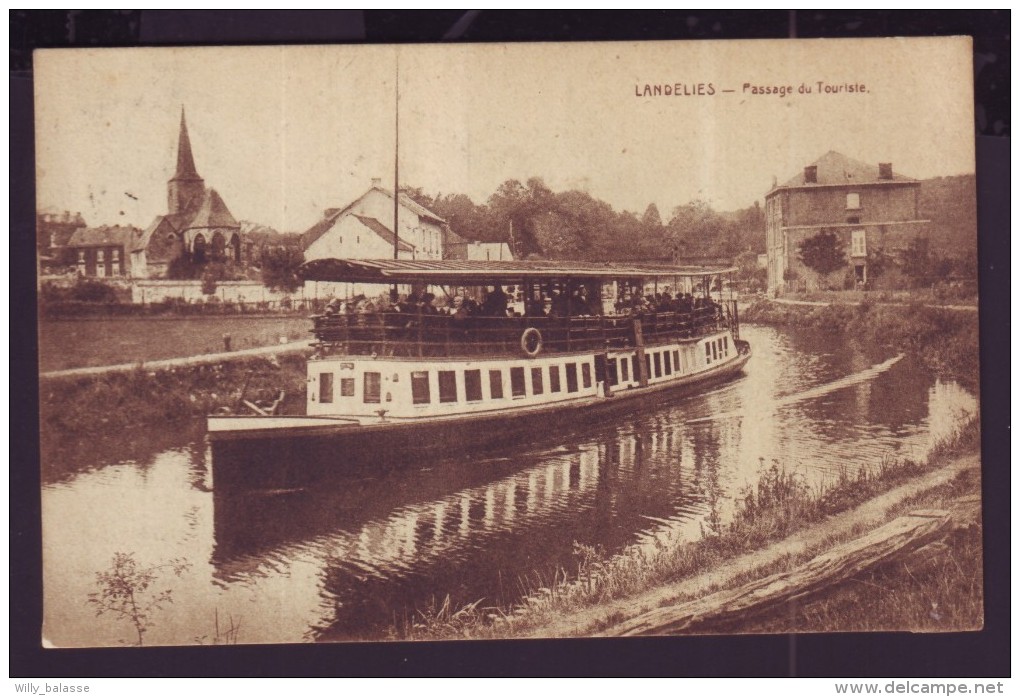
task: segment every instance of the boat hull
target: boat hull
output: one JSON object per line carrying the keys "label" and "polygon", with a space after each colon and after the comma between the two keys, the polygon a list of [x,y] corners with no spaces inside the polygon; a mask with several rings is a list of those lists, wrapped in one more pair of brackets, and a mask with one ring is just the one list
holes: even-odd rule
{"label": "boat hull", "polygon": [[387,419],[365,425],[350,419],[327,417],[209,417],[209,435],[212,447],[214,487],[218,488],[283,487],[303,485],[340,473],[350,474],[369,473],[383,467],[429,463],[457,453],[503,450],[549,438],[561,438],[565,429],[603,422],[613,414],[642,412],[730,379],[742,371],[751,353],[742,353],[713,368],[666,383],[614,391],[611,395],[504,411],[410,420]]}

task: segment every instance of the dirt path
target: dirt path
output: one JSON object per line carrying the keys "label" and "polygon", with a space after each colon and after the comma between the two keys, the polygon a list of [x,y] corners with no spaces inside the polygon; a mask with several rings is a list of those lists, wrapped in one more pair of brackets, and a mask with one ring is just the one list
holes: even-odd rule
{"label": "dirt path", "polygon": [[782,560],[786,556],[799,555],[816,549],[828,539],[855,527],[862,533],[884,523],[890,510],[905,499],[947,483],[964,469],[981,467],[979,455],[975,453],[956,458],[940,468],[881,495],[856,508],[834,516],[820,524],[812,526],[764,549],[731,559],[706,572],[673,584],[656,588],[634,597],[618,600],[565,616],[530,633],[529,637],[599,636],[607,633],[607,628],[625,622],[653,609],[674,603],[683,598],[698,597],[725,585],[740,575]]}
{"label": "dirt path", "polygon": [[40,373],[40,379],[78,376],[95,375],[113,372],[122,372],[134,370],[141,367],[147,369],[159,369],[178,366],[209,364],[246,356],[262,356],[301,352],[309,349],[309,340],[305,340],[262,347],[176,358],[103,366],[67,369]]}

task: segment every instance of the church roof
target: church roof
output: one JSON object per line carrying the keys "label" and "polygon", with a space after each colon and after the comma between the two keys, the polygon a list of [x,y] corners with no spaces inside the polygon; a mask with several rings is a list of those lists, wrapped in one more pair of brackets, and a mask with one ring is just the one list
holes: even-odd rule
{"label": "church roof", "polygon": [[202,202],[190,217],[185,214],[174,216],[182,220],[176,221],[180,230],[185,230],[195,228],[240,228],[239,224],[230,212],[221,197],[216,190],[211,188],[205,190]]}
{"label": "church roof", "polygon": [[172,180],[202,180],[198,174],[195,165],[185,118],[184,108],[182,106],[178,148],[177,155],[177,166],[175,174]]}
{"label": "church roof", "polygon": [[914,179],[893,173],[891,180],[880,178],[879,166],[871,165],[855,160],[835,151],[829,151],[810,165],[816,167],[816,182],[806,182],[803,170],[795,176],[777,188],[787,188],[885,183],[894,182],[914,182]]}

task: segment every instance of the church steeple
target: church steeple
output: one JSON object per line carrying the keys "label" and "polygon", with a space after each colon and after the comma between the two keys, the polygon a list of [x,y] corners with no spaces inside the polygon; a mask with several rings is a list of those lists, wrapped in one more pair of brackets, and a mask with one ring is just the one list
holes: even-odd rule
{"label": "church steeple", "polygon": [[201,200],[204,193],[204,180],[198,175],[194,162],[186,121],[184,108],[182,105],[177,156],[177,165],[175,174],[168,184],[168,212],[172,215],[182,212],[198,204]]}

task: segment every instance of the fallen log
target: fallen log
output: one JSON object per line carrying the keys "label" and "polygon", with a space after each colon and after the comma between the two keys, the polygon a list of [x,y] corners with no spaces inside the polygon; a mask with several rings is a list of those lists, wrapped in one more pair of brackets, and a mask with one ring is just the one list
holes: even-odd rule
{"label": "fallen log", "polygon": [[657,608],[605,630],[603,636],[663,635],[690,631],[695,627],[709,621],[721,623],[773,611],[791,601],[800,600],[884,563],[903,557],[941,538],[949,531],[952,519],[948,511],[924,510],[902,516],[860,537],[837,546],[792,570],[775,574],[734,589],[721,591],[675,606]]}

